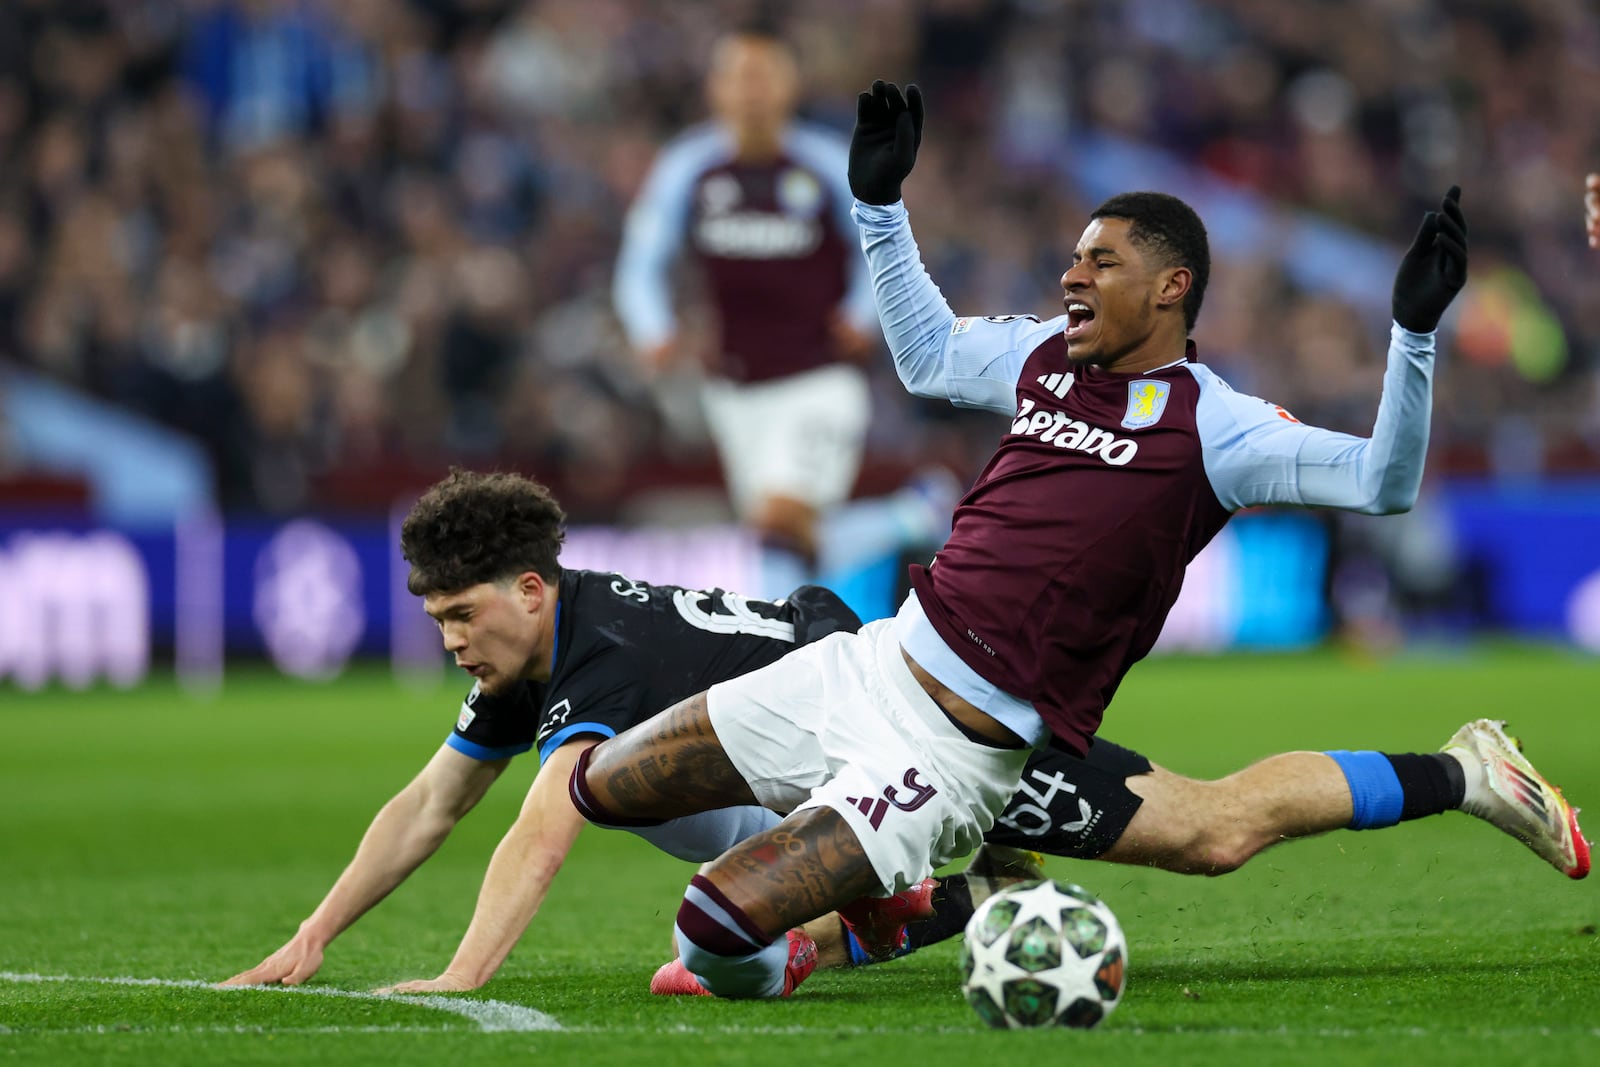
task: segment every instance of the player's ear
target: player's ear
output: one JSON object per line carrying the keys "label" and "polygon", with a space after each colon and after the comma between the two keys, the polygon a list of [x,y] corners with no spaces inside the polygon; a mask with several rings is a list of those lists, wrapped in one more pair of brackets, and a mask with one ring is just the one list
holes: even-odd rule
{"label": "player's ear", "polygon": [[1178,266],[1164,269],[1157,275],[1156,300],[1157,306],[1166,307],[1182,303],[1193,283],[1193,273],[1188,267]]}
{"label": "player's ear", "polygon": [[519,575],[517,579],[517,586],[523,600],[525,610],[531,613],[540,610],[549,585],[541,575],[533,571],[528,571]]}

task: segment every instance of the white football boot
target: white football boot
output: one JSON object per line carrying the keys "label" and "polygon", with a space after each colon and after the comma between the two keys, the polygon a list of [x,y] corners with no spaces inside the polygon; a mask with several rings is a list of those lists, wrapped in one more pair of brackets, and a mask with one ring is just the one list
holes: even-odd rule
{"label": "white football boot", "polygon": [[1505,734],[1503,720],[1480,719],[1463,725],[1440,750],[1462,762],[1466,774],[1467,788],[1461,810],[1485,820],[1518,839],[1570,878],[1583,879],[1590,870],[1590,846],[1580,831],[1575,810],[1522,754],[1520,741]]}

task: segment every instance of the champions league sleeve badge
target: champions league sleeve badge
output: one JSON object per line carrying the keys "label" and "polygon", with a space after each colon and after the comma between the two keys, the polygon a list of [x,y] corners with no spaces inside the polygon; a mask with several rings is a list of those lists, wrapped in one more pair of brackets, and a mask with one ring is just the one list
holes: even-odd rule
{"label": "champions league sleeve badge", "polygon": [[1125,415],[1121,422],[1122,427],[1128,429],[1142,429],[1156,424],[1164,411],[1170,392],[1170,383],[1158,380],[1138,379],[1129,383],[1129,399]]}

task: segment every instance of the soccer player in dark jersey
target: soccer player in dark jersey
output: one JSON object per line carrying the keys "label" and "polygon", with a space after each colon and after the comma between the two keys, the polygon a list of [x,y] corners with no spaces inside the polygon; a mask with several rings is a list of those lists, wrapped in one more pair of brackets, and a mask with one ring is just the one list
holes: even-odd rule
{"label": "soccer player in dark jersey", "polygon": [[[804,586],[780,603],[751,600],[731,592],[690,590],[558,566],[563,513],[543,487],[518,476],[456,472],[422,496],[402,528],[402,549],[413,565],[411,584],[440,626],[446,648],[476,680],[443,746],[416,778],[378,813],[348,868],[292,938],[262,963],[227,980],[232,984],[301,983],[317,972],[329,942],[394,889],[437,849],[516,756],[537,748],[542,767],[517,820],[494,853],[470,927],[450,967],[435,979],[404,984],[405,992],[474,989],[492,976],[530,922],[583,823],[567,797],[567,777],[578,752],[715,683],[773,662],[790,650],[836,631],[855,631],[861,622],[833,592]],[[1041,754],[1036,779],[1021,795],[1010,826],[998,829],[995,842],[1090,858],[1112,845],[1140,803],[1121,783],[1127,773],[1159,773],[1134,753],[1104,744],[1091,762]],[[722,809],[666,824],[630,828],[680,859],[706,860],[779,819],[764,808]],[[846,959],[835,921],[820,930],[838,963]]]}
{"label": "soccer player in dark jersey", "polygon": [[[671,363],[701,363],[700,401],[735,512],[762,540],[760,594],[777,598],[801,583],[909,545],[919,548],[942,540],[955,494],[953,479],[930,476],[891,496],[847,505],[860,467],[871,412],[865,363],[880,347],[872,291],[850,213],[845,140],[832,129],[795,119],[801,77],[792,47],[771,27],[756,22],[721,36],[714,46],[706,87],[713,118],[680,134],[662,149],[629,212],[616,267],[613,305],[642,364],[656,371]],[[715,356],[692,351],[673,301],[686,264],[700,275],[716,327]]]}
{"label": "soccer player in dark jersey", "polygon": [[[952,533],[930,568],[913,568],[913,591],[896,618],[826,638],[751,674],[723,684],[581,754],[571,779],[575,805],[597,824],[679,817],[727,804],[756,803],[790,815],[723,854],[690,882],[674,926],[680,958],[673,991],[747,997],[784,995],[792,927],[872,893],[886,900],[975,845],[1015,793],[1030,745],[1085,754],[1123,675],[1149,651],[1178,593],[1186,566],[1238,508],[1286,503],[1389,514],[1412,506],[1421,480],[1431,402],[1434,330],[1467,276],[1466,226],[1456,188],[1426,217],[1396,272],[1387,374],[1372,435],[1365,439],[1303,425],[1278,406],[1234,392],[1201,362],[1191,340],[1210,265],[1204,224],[1181,200],[1152,192],[1115,197],[1094,212],[1060,281],[1065,314],[1042,323],[1028,316],[957,317],[924,271],[899,194],[922,137],[922,97],[879,82],[860,98],[848,172],[883,326],[902,379],[912,392],[1011,416],[991,461],[955,511]],[[1396,759],[1373,753],[1304,754],[1294,773],[1352,801],[1349,826],[1386,826],[1404,817],[1462,805],[1523,836],[1575,878],[1588,872],[1588,851],[1569,805],[1535,773],[1495,724],[1469,725],[1438,754]]]}
{"label": "soccer player in dark jersey", "polygon": [[[233,983],[304,982],[319,968],[326,945],[424,862],[516,756],[537,749],[542,769],[490,864],[471,924],[450,967],[434,978],[393,987],[404,993],[471,989],[490,978],[532,919],[583,822],[567,798],[566,777],[579,752],[711,684],[771,663],[794,647],[861,625],[852,611],[825,588],[803,587],[781,603],[756,602],[725,591],[700,592],[559,566],[562,513],[543,487],[518,476],[456,472],[425,494],[403,525],[402,547],[414,566],[413,584],[440,625],[446,646],[476,679],[443,746],[417,777],[378,813],[349,866],[293,938],[259,965],[228,980]],[[1339,826],[1349,819],[1350,800],[1285,789],[1266,796],[1259,787],[1280,777],[1273,767],[1308,754],[1279,755],[1215,783],[1185,779],[1102,739],[1084,760],[1053,749],[1031,756],[1020,788],[987,836],[999,864],[1027,873],[1021,849],[1216,874],[1236,867],[1255,852],[1283,838]],[[742,838],[777,824],[777,814],[743,807],[632,829],[679,859],[710,860]],[[938,921],[912,927],[918,945],[956,932],[988,884],[980,857],[970,885],[960,876],[938,887]],[[824,965],[863,960],[866,951],[846,939],[836,918],[811,925]]]}

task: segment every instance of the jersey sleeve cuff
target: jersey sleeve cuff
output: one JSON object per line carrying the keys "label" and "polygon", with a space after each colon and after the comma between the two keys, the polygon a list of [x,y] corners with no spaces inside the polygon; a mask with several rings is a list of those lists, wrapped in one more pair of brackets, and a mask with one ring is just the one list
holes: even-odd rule
{"label": "jersey sleeve cuff", "polygon": [[489,761],[510,758],[529,751],[533,746],[531,742],[498,747],[480,745],[452,732],[445,741],[448,746],[470,758],[481,761]]}
{"label": "jersey sleeve cuff", "polygon": [[1398,323],[1391,321],[1391,341],[1403,345],[1409,349],[1432,351],[1435,345],[1437,330],[1431,332],[1421,333],[1409,330]]}
{"label": "jersey sleeve cuff", "polygon": [[852,214],[859,225],[892,228],[907,219],[908,213],[903,201],[888,205],[874,205],[855,200],[852,206]]}
{"label": "jersey sleeve cuff", "polygon": [[548,759],[549,755],[575,736],[592,735],[604,739],[616,736],[616,730],[609,726],[593,722],[572,724],[563,728],[540,744],[538,753],[541,763]]}

